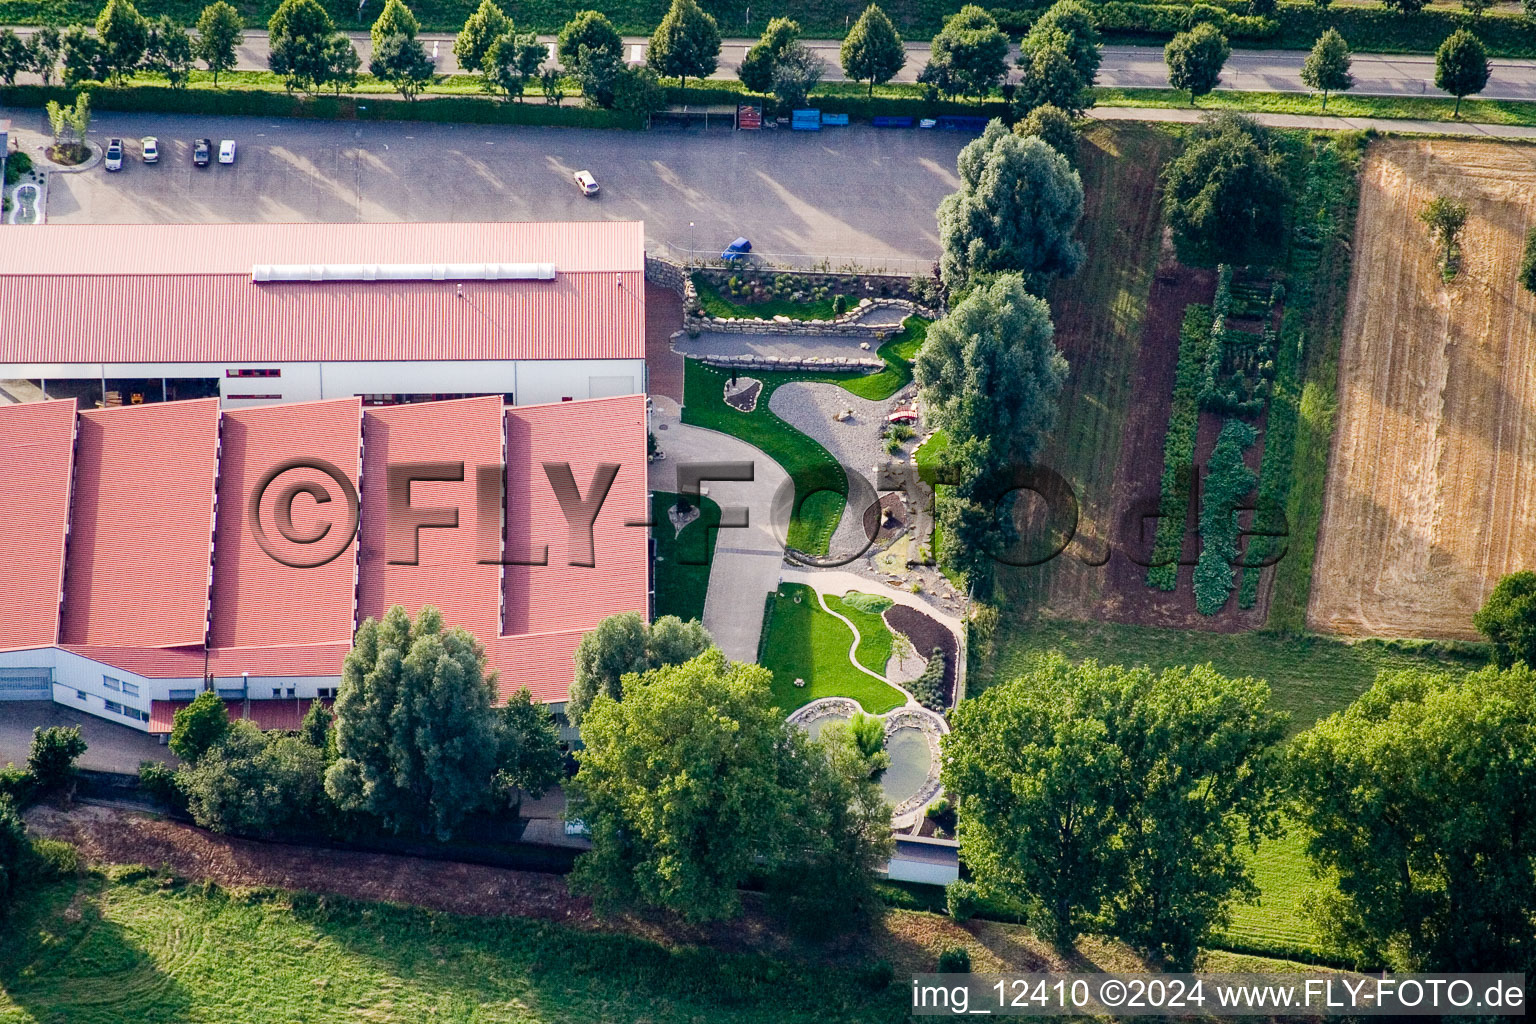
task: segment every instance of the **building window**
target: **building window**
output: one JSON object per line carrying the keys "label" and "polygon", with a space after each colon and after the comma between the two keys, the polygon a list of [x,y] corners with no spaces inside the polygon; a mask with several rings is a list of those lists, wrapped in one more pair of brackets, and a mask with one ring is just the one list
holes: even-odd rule
{"label": "building window", "polygon": [[104,702],[106,710],[120,715],[124,714],[124,708],[121,704],[111,701],[106,701]]}
{"label": "building window", "polygon": [[282,695],[282,688],[272,688],[272,694],[271,694],[273,698],[280,698]]}
{"label": "building window", "polygon": [[317,687],[317,698],[328,698],[333,699],[336,697],[337,687]]}
{"label": "building window", "polygon": [[292,687],[288,687],[285,695],[289,698],[293,698],[296,697],[296,688]]}
{"label": "building window", "polygon": [[190,701],[196,697],[197,691],[192,689],[171,689],[168,695],[169,699],[173,701],[186,700]]}
{"label": "building window", "polygon": [[268,369],[226,369],[226,378],[273,378],[280,377],[281,373],[280,369],[272,368]]}
{"label": "building window", "polygon": [[103,684],[107,689],[118,692],[122,691],[122,682],[110,676],[103,676]]}
{"label": "building window", "polygon": [[88,695],[85,691],[76,690],[76,696],[79,701],[84,702],[88,701]]}
{"label": "building window", "polygon": [[125,681],[121,681],[121,692],[128,696],[133,696],[135,697],[139,695],[139,687],[135,684]]}

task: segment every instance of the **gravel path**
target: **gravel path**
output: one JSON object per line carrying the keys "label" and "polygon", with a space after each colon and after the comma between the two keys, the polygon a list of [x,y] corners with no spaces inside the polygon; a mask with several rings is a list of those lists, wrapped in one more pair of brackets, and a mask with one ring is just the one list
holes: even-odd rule
{"label": "gravel path", "polygon": [[878,326],[899,326],[908,316],[912,315],[907,309],[887,306],[872,307],[855,321],[860,324]]}
{"label": "gravel path", "polygon": [[[888,459],[879,437],[886,413],[892,406],[894,400],[870,401],[859,397],[831,383],[790,382],[775,389],[768,402],[771,411],[824,446],[848,470],[863,474],[872,489],[876,483],[875,467]],[[863,508],[855,511],[846,507],[829,549],[833,553],[853,551],[864,546],[866,541],[862,527]],[[841,423],[833,419],[833,413],[853,409],[853,419]]]}
{"label": "gravel path", "polygon": [[868,350],[861,350],[859,339],[851,337],[816,335],[741,334],[718,332],[703,332],[696,340],[683,335],[674,340],[674,350],[688,357],[754,355],[786,358],[827,357],[855,357],[873,355],[874,345]]}

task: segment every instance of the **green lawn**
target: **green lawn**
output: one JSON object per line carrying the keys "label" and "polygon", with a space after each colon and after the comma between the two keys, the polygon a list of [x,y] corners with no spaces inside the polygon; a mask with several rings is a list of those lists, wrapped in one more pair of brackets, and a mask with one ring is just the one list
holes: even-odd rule
{"label": "green lawn", "polygon": [[910,316],[904,321],[902,329],[881,345],[876,354],[886,362],[886,368],[878,373],[859,376],[840,375],[830,380],[856,396],[873,401],[882,401],[889,398],[908,384],[912,378],[912,361],[925,340],[930,321]]}
{"label": "green lawn", "polygon": [[[773,672],[772,688],[776,704],[786,712],[823,697],[842,696],[857,700],[867,713],[881,714],[907,702],[901,691],[856,669],[847,658],[855,637],[844,623],[820,609],[814,590],[802,584],[782,584],[775,595],[769,596],[759,662]],[[794,679],[805,678],[807,686],[795,687]],[[887,631],[885,648],[888,656],[890,639]]]}
{"label": "green lawn", "polygon": [[0,1022],[6,1024],[188,1024],[192,1022],[343,1024],[421,1024],[648,1022],[652,1024],[780,1024],[784,1022],[893,1022],[906,1019],[901,986],[874,993],[859,971],[688,946],[665,947],[648,941],[513,917],[478,918],[265,890],[242,896],[199,885],[181,885],[139,870],[114,869],[113,882],[99,874],[55,883],[23,899],[0,940]]}
{"label": "green lawn", "polygon": [[668,518],[668,510],[678,502],[679,494],[655,491],[651,497],[652,536],[656,546],[655,585],[655,616],[675,615],[683,619],[702,619],[712,560],[717,538],[721,512],[719,506],[706,496],[698,501],[702,514],[678,533]]}
{"label": "green lawn", "polygon": [[1223,943],[1237,949],[1254,950],[1276,955],[1309,956],[1325,953],[1324,947],[1315,927],[1306,914],[1306,899],[1326,892],[1331,883],[1314,876],[1309,869],[1302,838],[1298,832],[1292,831],[1278,838],[1262,842],[1250,860],[1254,879],[1262,894],[1259,902],[1234,908],[1232,921],[1224,933]]}
{"label": "green lawn", "polygon": [[[879,612],[862,610],[835,596],[827,596],[826,603],[829,608],[849,619],[860,633],[860,640],[855,656],[861,665],[884,676],[892,650],[892,635]],[[887,598],[884,607],[889,607],[890,603]],[[860,595],[867,599],[875,595]]]}
{"label": "green lawn", "polygon": [[[1477,122],[1527,126],[1536,125],[1536,102],[1468,99],[1462,101],[1459,119],[1453,116],[1455,103],[1454,99],[1435,97],[1351,96],[1347,94],[1331,94],[1324,112],[1320,94],[1277,92],[1242,92],[1218,91],[1199,98],[1199,109],[1294,114],[1324,114],[1341,117],[1365,117],[1441,121]],[[1123,89],[1097,88],[1095,92],[1096,105],[1114,107],[1190,108],[1188,93],[1168,89]]]}
{"label": "green lawn", "polygon": [[1223,634],[1096,622],[1042,619],[1008,621],[1005,614],[990,652],[982,656],[980,669],[971,673],[966,686],[972,696],[994,682],[1016,677],[1037,657],[1055,649],[1074,661],[1092,658],[1104,663],[1148,665],[1155,669],[1208,662],[1225,675],[1262,677],[1270,683],[1274,705],[1290,714],[1292,731],[1304,729],[1320,718],[1344,708],[1371,684],[1379,671],[1421,667],[1456,672],[1480,668],[1488,661],[1481,644],[1372,640],[1350,641],[1312,634],[1295,635],[1266,632]]}

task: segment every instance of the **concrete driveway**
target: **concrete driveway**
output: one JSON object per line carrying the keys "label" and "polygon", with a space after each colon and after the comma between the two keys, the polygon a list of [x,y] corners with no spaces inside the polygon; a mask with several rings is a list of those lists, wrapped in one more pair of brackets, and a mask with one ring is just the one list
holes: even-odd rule
{"label": "concrete driveway", "polygon": [[147,760],[170,762],[174,760],[168,749],[154,738],[130,728],[47,701],[0,702],[0,764],[10,762],[22,767],[26,763],[35,727],[80,726],[89,748],[76,764],[83,768],[137,775],[140,762]]}
{"label": "concrete driveway", "polygon": [[[926,271],[939,249],[934,212],[941,198],[958,187],[954,159],[970,136],[957,133],[851,127],[811,133],[668,129],[641,132],[389,122],[366,123],[101,112],[93,118],[91,136],[96,142],[115,135],[129,141],[123,171],[50,175],[47,216],[51,223],[318,221],[642,220],[651,249],[681,258],[690,246],[715,254],[737,235],[747,235],[764,256],[798,255],[907,273]],[[240,157],[234,166],[191,167],[190,144],[197,137],[238,140]],[[9,110],[19,146],[36,153],[45,143],[46,124],[41,110]],[[592,170],[603,188],[597,198],[582,197],[570,178],[579,169]],[[140,162],[138,138],[156,135],[163,152],[158,166]]]}
{"label": "concrete driveway", "polygon": [[649,466],[650,486],[653,491],[677,491],[676,473],[679,463],[732,461],[752,463],[755,477],[751,482],[709,481],[702,484],[704,491],[727,515],[731,509],[746,509],[747,528],[723,528],[718,532],[702,620],[723,652],[734,661],[756,662],[767,595],[777,588],[783,564],[783,545],[770,524],[774,496],[788,483],[788,476],[778,464],[759,449],[729,435],[680,422],[676,403],[657,397],[651,427],[666,458]]}

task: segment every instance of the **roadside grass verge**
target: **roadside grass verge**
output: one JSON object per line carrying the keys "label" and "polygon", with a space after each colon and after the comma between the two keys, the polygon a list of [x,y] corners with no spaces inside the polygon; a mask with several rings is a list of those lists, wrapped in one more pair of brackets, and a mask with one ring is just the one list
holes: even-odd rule
{"label": "roadside grass verge", "polygon": [[263,1024],[433,1021],[454,1024],[492,1020],[557,1024],[642,1020],[660,1024],[778,1024],[782,1022],[883,1022],[904,1019],[901,987],[872,988],[862,970],[691,945],[666,946],[643,939],[517,917],[469,917],[385,904],[267,889],[234,892],[130,868],[111,868],[37,889],[13,912],[0,948],[0,1022],[67,1021],[71,1024],[177,1024],[198,1019]]}
{"label": "roadside grass verge", "polygon": [[[819,608],[815,591],[807,585],[784,583],[769,597],[758,662],[773,673],[772,692],[776,704],[787,713],[818,698],[839,696],[856,700],[869,714],[882,714],[907,702],[901,691],[856,669],[847,658],[855,637],[844,623]],[[885,653],[889,656],[889,631],[885,635]],[[804,678],[807,685],[797,688],[793,681]]]}
{"label": "roadside grass verge", "polygon": [[674,615],[685,620],[702,618],[721,513],[719,506],[707,496],[696,499],[702,514],[679,532],[675,530],[668,516],[668,510],[676,504],[680,496],[676,493],[654,492],[651,496],[651,531],[655,546],[655,616]]}
{"label": "roadside grass verge", "polygon": [[1039,657],[1056,650],[1073,662],[1092,658],[1105,664],[1146,665],[1154,669],[1209,663],[1226,676],[1263,678],[1270,683],[1272,706],[1291,714],[1290,732],[1302,731],[1324,716],[1344,709],[1384,671],[1417,668],[1458,673],[1482,668],[1488,660],[1485,644],[1412,640],[1346,640],[1314,634],[1290,635],[1270,631],[1222,634],[1144,626],[1038,618],[1019,620],[1004,618],[979,671],[972,672],[967,681],[968,695],[975,695],[993,683],[1018,677]]}
{"label": "roadside grass verge", "polygon": [[1378,118],[1532,126],[1536,124],[1536,102],[1522,101],[1467,99],[1462,102],[1460,117],[1454,116],[1455,99],[1435,97],[1357,96],[1330,93],[1326,112],[1322,108],[1321,94],[1218,90],[1202,97],[1196,107],[1192,109],[1187,92],[1166,89],[1097,88],[1095,92],[1096,105],[1103,107],[1133,107],[1239,111],[1250,113],[1274,113]]}

